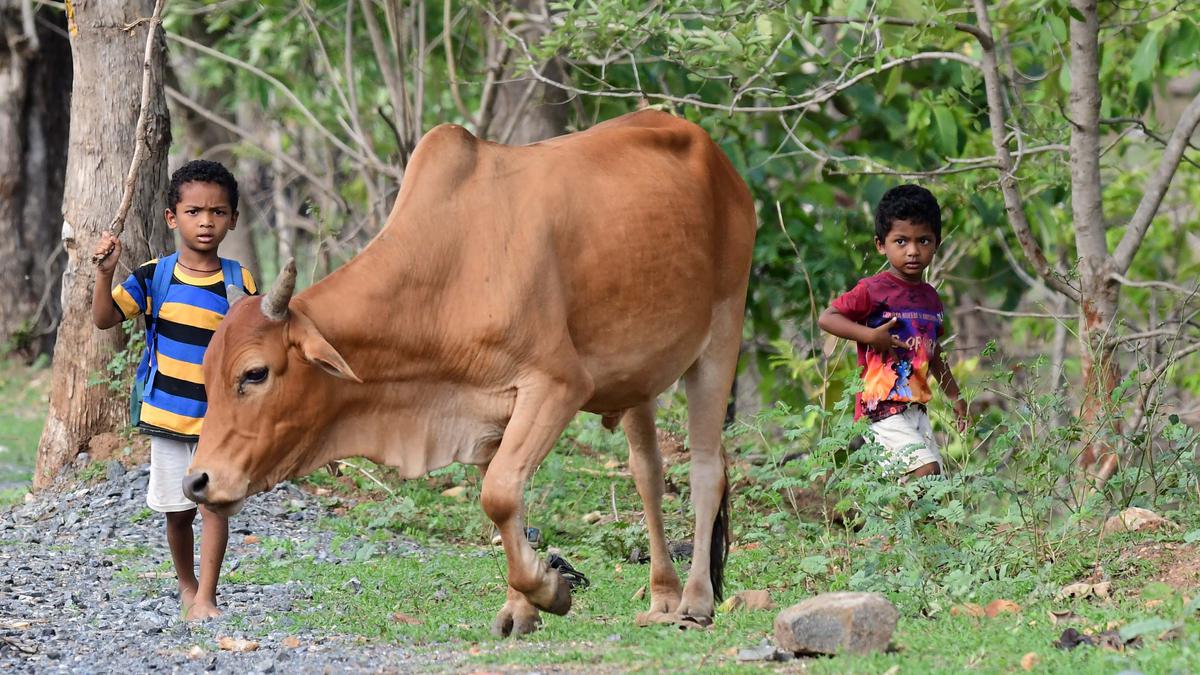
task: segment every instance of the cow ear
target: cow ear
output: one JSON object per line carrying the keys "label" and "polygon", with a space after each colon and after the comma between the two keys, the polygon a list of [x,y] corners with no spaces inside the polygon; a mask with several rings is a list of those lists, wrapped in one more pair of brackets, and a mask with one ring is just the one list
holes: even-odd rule
{"label": "cow ear", "polygon": [[288,318],[288,331],[291,344],[299,350],[304,360],[320,368],[333,376],[361,383],[363,382],[353,371],[336,349],[326,340],[312,321],[302,313],[293,311]]}

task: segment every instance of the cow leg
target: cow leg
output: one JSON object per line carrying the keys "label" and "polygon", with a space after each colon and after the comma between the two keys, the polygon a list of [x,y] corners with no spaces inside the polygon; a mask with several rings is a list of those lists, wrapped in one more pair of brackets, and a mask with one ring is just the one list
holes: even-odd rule
{"label": "cow leg", "polygon": [[[493,634],[499,637],[527,634],[536,631],[541,622],[539,610],[531,604],[523,594],[508,585],[506,602],[494,620],[491,630]],[[478,467],[482,475],[486,479],[488,465],[484,464]]]}
{"label": "cow leg", "polygon": [[705,624],[710,623],[714,613],[714,590],[719,596],[727,542],[727,480],[724,454],[721,443],[722,427],[736,367],[741,331],[741,306],[736,313],[718,314],[714,323],[711,344],[684,376],[688,408],[688,432],[691,461],[690,468],[690,485],[695,518],[695,526],[692,563],[678,610],[679,617]]}
{"label": "cow leg", "polygon": [[[484,479],[481,494],[482,508],[499,530],[507,561],[509,586],[536,608],[560,615],[567,614],[571,604],[570,588],[564,578],[538,557],[525,536],[523,492],[526,484],[582,404],[590,395],[590,386],[571,386],[560,381],[533,386],[519,391],[513,413],[496,454],[491,461]],[[503,629],[506,622],[504,614],[520,614],[522,607],[513,603],[512,594],[497,619],[496,628]]]}
{"label": "cow leg", "polygon": [[637,616],[638,625],[650,623],[673,623],[677,618],[674,613],[680,602],[681,586],[667,547],[662,516],[663,477],[662,464],[655,431],[655,401],[650,401],[625,412],[622,423],[629,445],[629,465],[643,504],[649,539],[651,560],[650,581],[650,607],[648,611]]}

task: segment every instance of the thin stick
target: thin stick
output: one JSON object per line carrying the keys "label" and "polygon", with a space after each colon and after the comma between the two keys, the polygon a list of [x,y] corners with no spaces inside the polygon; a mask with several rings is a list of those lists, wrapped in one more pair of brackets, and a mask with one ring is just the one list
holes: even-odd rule
{"label": "thin stick", "polygon": [[620,519],[616,503],[615,492],[615,482],[610,482],[610,498],[612,510],[614,517],[614,521],[619,521]]}
{"label": "thin stick", "polygon": [[[115,237],[119,238],[123,231],[126,219],[132,204],[134,186],[148,150],[148,141],[146,137],[151,90],[153,48],[157,30],[161,22],[161,14],[166,0],[157,0],[149,22],[148,33],[144,53],[140,108],[135,131],[135,147],[133,157],[123,187],[123,195],[118,210],[107,229]],[[93,255],[92,262],[98,266],[111,252],[100,255]]]}
{"label": "thin stick", "polygon": [[368,470],[367,469],[345,459],[339,460],[342,464],[359,471],[387,492],[391,496],[395,496],[394,490],[384,483]]}

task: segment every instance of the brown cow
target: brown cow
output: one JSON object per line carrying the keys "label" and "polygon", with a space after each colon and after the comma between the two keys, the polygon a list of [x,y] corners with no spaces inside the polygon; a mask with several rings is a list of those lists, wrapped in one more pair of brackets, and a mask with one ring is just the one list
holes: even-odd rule
{"label": "brown cow", "polygon": [[[700,127],[665,113],[643,110],[577,133],[526,146],[508,147],[479,140],[457,125],[440,125],[425,136],[414,155],[386,227],[359,255],[326,278],[292,298],[295,273],[290,263],[267,297],[236,303],[213,337],[203,365],[210,408],[184,490],[194,501],[233,512],[247,496],[341,458],[363,456],[412,478],[458,461],[482,470],[482,508],[499,529],[508,565],[508,597],[492,629],[501,636],[535,630],[540,610],[565,615],[572,601],[565,579],[539,559],[525,538],[523,487],[580,409],[620,420],[629,439],[631,469],[645,508],[651,551],[650,621],[711,620],[727,547],[727,487],[720,432],[739,350],[755,226],[752,196],[726,157]],[[661,515],[662,471],[655,435],[655,398],[682,376],[688,398],[692,496],[695,512],[694,557],[686,586],[682,590],[666,548]]]}

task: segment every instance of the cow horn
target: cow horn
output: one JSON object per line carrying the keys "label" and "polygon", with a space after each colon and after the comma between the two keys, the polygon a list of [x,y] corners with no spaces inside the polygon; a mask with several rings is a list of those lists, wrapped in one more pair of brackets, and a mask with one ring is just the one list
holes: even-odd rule
{"label": "cow horn", "polygon": [[282,269],[276,281],[261,304],[262,312],[267,319],[274,321],[282,321],[286,319],[288,314],[287,308],[294,290],[296,277],[295,259],[289,259]]}
{"label": "cow horn", "polygon": [[228,284],[226,287],[226,295],[229,307],[232,308],[234,304],[248,296],[241,287],[233,284]]}

